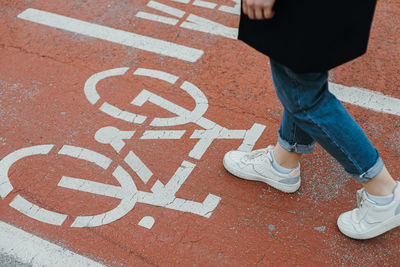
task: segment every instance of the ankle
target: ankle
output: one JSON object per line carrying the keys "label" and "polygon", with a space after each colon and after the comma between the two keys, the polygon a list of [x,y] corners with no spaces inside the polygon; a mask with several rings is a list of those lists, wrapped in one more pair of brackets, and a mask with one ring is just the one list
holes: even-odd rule
{"label": "ankle", "polygon": [[286,150],[278,144],[277,144],[272,152],[276,163],[285,168],[289,169],[293,169],[297,167],[300,161],[302,154],[294,153],[295,152],[290,152]]}
{"label": "ankle", "polygon": [[372,195],[379,196],[386,196],[392,194],[395,187],[396,187],[396,183],[385,167],[384,167],[380,173],[366,183],[363,183],[364,186],[367,192]]}

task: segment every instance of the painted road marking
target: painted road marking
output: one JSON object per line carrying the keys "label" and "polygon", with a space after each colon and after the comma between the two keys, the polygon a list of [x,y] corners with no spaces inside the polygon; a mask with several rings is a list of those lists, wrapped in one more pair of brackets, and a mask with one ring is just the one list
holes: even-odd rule
{"label": "painted road marking", "polygon": [[366,89],[362,88],[353,87],[349,87],[333,83],[329,83],[329,89],[339,100],[368,109],[379,112],[384,113],[400,116],[400,99],[395,98],[381,93]]}
{"label": "painted road marking", "polygon": [[[119,166],[114,170],[113,175],[121,185],[121,191],[120,195],[122,196],[121,201],[118,206],[111,210],[98,215],[90,216],[78,216],[74,221],[70,227],[94,227],[103,225],[108,224],[117,220],[124,216],[133,209],[137,201],[137,189],[133,180],[129,173],[120,166]],[[76,190],[79,190],[79,188],[72,188]],[[73,185],[71,180],[69,183]]]}
{"label": "painted road marking", "polygon": [[233,39],[237,39],[238,35],[238,29],[236,28],[229,27],[219,23],[210,20],[193,14],[190,14],[187,18],[180,26],[184,28],[212,34],[221,36]]}
{"label": "painted road marking", "polygon": [[92,181],[73,177],[63,176],[58,184],[58,186],[71,189],[79,189],[79,191],[107,196],[110,197],[122,199],[123,197],[122,190],[120,186],[116,186]]}
{"label": "painted road marking", "polygon": [[172,1],[180,3],[182,3],[186,4],[190,2],[192,0],[170,0]]}
{"label": "painted road marking", "polygon": [[102,168],[106,170],[108,168],[112,161],[111,159],[101,154],[91,150],[79,147],[68,145],[64,145],[57,154],[73,157],[79,159],[85,160],[93,163]]}
{"label": "painted road marking", "polygon": [[139,68],[135,70],[134,75],[145,76],[155,78],[168,82],[174,85],[179,78],[179,77],[175,75],[161,71],[151,69]]}
{"label": "painted road marking", "polygon": [[84,90],[86,97],[91,104],[96,104],[100,97],[96,90],[96,86],[99,81],[108,77],[123,75],[127,72],[129,68],[128,67],[124,67],[122,68],[117,68],[97,73],[93,75],[86,81],[84,86]]}
{"label": "painted road marking", "polygon": [[[208,108],[208,100],[202,91],[195,85],[187,81],[183,81],[180,88],[190,95],[196,104],[196,107],[190,111],[164,98],[144,89],[134,98],[131,104],[138,107],[142,106],[145,102],[150,102],[172,113],[177,115],[177,117],[167,118],[154,118],[149,125],[157,127],[166,127],[182,125],[189,123],[194,123],[206,130],[197,130],[192,134],[191,139],[199,139],[198,142],[188,155],[195,159],[200,159],[215,139],[244,139],[239,149],[247,152],[252,149],[266,127],[260,124],[255,124],[248,130],[229,130],[203,117]],[[92,95],[97,95],[96,86],[97,82],[108,77],[119,75],[124,75],[127,71],[123,68],[119,68],[111,70],[100,72],[101,75],[97,74],[92,75],[88,80],[96,80],[96,82],[90,82],[91,89],[87,90],[87,81],[85,85],[85,92],[91,92],[86,95],[90,103]],[[154,78],[174,84],[178,81],[179,77],[175,75],[159,70],[138,68],[134,71],[134,75]],[[184,131],[173,132],[164,130],[159,132],[151,137],[150,133],[154,134],[157,132],[147,132],[140,138],[145,139],[165,139],[178,138]],[[101,79],[95,79],[91,77],[101,77]],[[98,95],[96,102],[101,98]],[[142,115],[137,115],[140,116],[147,117]]]}
{"label": "painted road marking", "polygon": [[[187,61],[194,62],[204,54],[202,50],[192,48],[153,38],[107,27],[39,10],[30,8],[24,11],[18,15],[19,18],[41,24],[85,35],[105,40],[172,57]],[[388,96],[366,89],[330,83],[330,91],[336,95],[339,100],[375,111],[400,116],[400,99]],[[234,32],[222,25],[217,25],[213,22],[195,15],[191,14],[188,17],[188,22],[182,22],[189,28],[223,36],[227,34],[230,35]],[[91,103],[95,103],[99,98],[98,94],[93,90],[97,81],[107,76],[119,75],[129,68],[121,68],[107,71],[104,73],[97,73],[98,77],[92,76],[92,80],[88,80],[85,86],[85,93]],[[105,102],[102,107],[103,111],[111,116],[131,122],[138,123],[144,123],[145,117],[123,111]],[[191,2],[184,0],[175,0],[175,2],[186,3]],[[221,6],[220,9],[233,8],[226,6]],[[0,190],[2,185],[0,179]],[[241,4],[235,0],[236,4]]]}
{"label": "painted road marking", "polygon": [[[202,203],[178,198],[175,195],[197,165],[186,160],[185,159],[166,185],[157,180],[151,188],[151,192],[138,191],[133,178],[120,165],[113,171],[113,175],[121,185],[115,186],[103,184],[78,178],[62,176],[58,186],[84,192],[117,198],[121,200],[117,207],[104,213],[92,216],[77,216],[70,227],[92,227],[99,226],[113,222],[121,218],[133,209],[137,202],[188,212],[209,218],[220,202],[221,198],[210,193]],[[183,81],[181,88],[191,96],[196,104],[194,111],[189,111],[182,107],[146,90],[142,90],[132,102],[139,106],[148,101],[174,113],[179,116],[174,118],[156,118],[152,121],[164,122],[165,119],[168,123],[157,123],[152,126],[160,127],[181,125],[191,122],[205,129],[195,130],[190,138],[199,140],[187,156],[200,160],[215,139],[244,139],[239,149],[250,151],[265,129],[265,125],[255,124],[248,130],[229,130],[203,117],[208,107],[208,100],[199,88],[187,81]],[[55,145],[40,145],[27,148],[23,148],[11,153],[0,161],[1,197],[5,198],[13,188],[8,177],[8,171],[12,164],[25,157],[34,155],[47,154]],[[42,208],[17,195],[11,202],[10,206],[31,218],[53,225],[62,225],[68,216]],[[64,145],[57,154],[73,157],[91,162],[105,169],[109,167],[112,160],[105,156],[94,151],[69,145]],[[135,131],[121,131],[114,127],[109,126],[102,128],[96,132],[95,139],[102,143],[109,144],[119,153],[125,144],[124,140],[130,139]],[[147,183],[153,175],[152,171],[135,155],[133,151],[129,151],[125,158],[125,162],[136,173],[143,183]],[[174,85],[180,78],[164,71],[139,68],[135,73],[144,77],[155,78]],[[124,74],[126,70],[119,68],[122,72],[108,71],[95,74],[96,79],[91,77],[92,81],[91,89],[85,91],[89,101],[96,103],[101,99],[96,90],[96,85],[100,80],[120,73]],[[182,137],[186,130],[150,130],[143,134],[144,139],[177,139]],[[385,96],[379,95],[378,101],[391,101]],[[371,94],[368,90],[361,92]],[[173,120],[177,118],[184,120]],[[333,89],[338,88],[333,85]]]}
{"label": "painted road marking", "polygon": [[201,50],[185,46],[162,40],[121,30],[116,29],[87,22],[40,10],[29,8],[18,15],[18,18],[44,25],[84,35],[139,49],[150,52],[179,59],[184,61],[195,62],[205,53]]}
{"label": "painted road marking", "polygon": [[198,121],[202,117],[206,111],[208,107],[208,102],[201,102],[201,99],[197,98],[194,99],[196,103],[196,107],[191,111],[188,110],[164,98],[144,89],[134,98],[134,99],[130,104],[141,107],[144,103],[149,102],[156,105],[161,107],[166,110],[177,115],[177,117],[167,118],[154,118],[150,124],[152,126],[162,127],[163,126],[174,126],[187,124],[192,122],[194,123]]}
{"label": "painted road marking", "polygon": [[124,160],[127,164],[139,177],[142,181],[146,184],[152,176],[153,174],[151,170],[142,162],[142,160],[131,151],[130,151],[126,157],[125,156]]}
{"label": "painted road marking", "polygon": [[[233,39],[237,39],[238,33],[238,29],[230,27],[224,25],[197,15],[189,13],[185,21],[182,22],[179,26],[183,28],[202,32],[221,36]],[[163,4],[161,4],[152,0],[148,2],[147,6],[157,11],[158,12],[162,12],[167,14],[178,18],[182,18],[186,13],[185,11]],[[179,19],[172,18],[146,12],[141,11],[136,14],[137,17],[157,22],[175,26],[179,23]],[[217,4],[205,1],[200,1],[196,0],[193,4],[199,6],[212,9],[216,7]],[[223,10],[230,10],[231,7],[224,6]]]}
{"label": "painted road marking", "polygon": [[54,145],[37,145],[39,146],[34,146],[20,149],[11,153],[3,158],[0,162],[0,197],[4,199],[13,189],[13,187],[9,181],[8,174],[9,170],[14,163],[22,158],[34,155],[43,154],[48,154]]}
{"label": "painted road marking", "polygon": [[178,19],[170,18],[164,16],[158,15],[153,14],[145,12],[138,12],[136,15],[136,17],[153,21],[159,22],[165,24],[172,25],[176,25],[179,21]]}
{"label": "painted road marking", "polygon": [[146,120],[146,116],[142,116],[137,114],[132,113],[128,111],[122,110],[106,102],[104,102],[99,109],[103,112],[112,117],[123,120],[127,122],[141,124]]}
{"label": "painted road marking", "polygon": [[240,8],[241,0],[234,0],[232,1],[236,4],[233,7],[229,6],[223,5],[219,7],[219,10],[225,12],[237,15],[240,15]]}
{"label": "painted road marking", "polygon": [[139,222],[138,226],[139,225],[148,229],[151,229],[153,226],[155,222],[154,218],[150,216],[146,216]]}
{"label": "painted road marking", "polygon": [[186,131],[184,130],[146,130],[140,138],[141,139],[181,139],[183,135],[184,135]]}
{"label": "painted road marking", "polygon": [[26,232],[11,225],[4,222],[0,221],[0,252],[16,258],[21,262],[35,267],[44,266],[50,267],[51,266],[58,266],[62,267],[67,266],[88,266],[99,267],[103,265],[80,255]]}
{"label": "painted road marking", "polygon": [[147,6],[159,11],[163,12],[176,17],[181,18],[185,15],[185,12],[176,8],[171,7],[167,5],[162,4],[155,1],[152,1],[148,2]]}
{"label": "painted road marking", "polygon": [[193,5],[206,8],[213,9],[217,6],[217,4],[212,2],[205,1],[199,0],[195,0],[193,3]]}
{"label": "painted road marking", "polygon": [[205,96],[197,87],[190,83],[185,81],[180,88],[187,92],[194,100],[197,106],[192,111],[188,111],[188,110],[157,95],[144,89],[134,98],[131,104],[135,106],[142,106],[145,102],[150,102],[161,107],[166,110],[179,116],[170,118],[156,118],[149,124],[152,126],[173,126],[186,124],[191,122],[195,122],[199,120],[204,114],[208,108],[208,102]]}
{"label": "painted road marking", "polygon": [[131,139],[135,132],[136,131],[122,131],[116,128],[111,126],[107,126],[100,129],[96,132],[95,136],[95,140],[100,143],[104,144],[108,144],[112,146],[118,154],[119,153],[125,145],[125,142],[122,140],[126,140]]}
{"label": "painted road marking", "polygon": [[[134,180],[125,169],[120,166],[116,167],[112,174],[120,184],[120,186],[109,185],[73,177],[63,176],[58,184],[61,187],[94,194],[117,198],[122,201],[112,210],[92,216],[77,216],[70,227],[95,227],[111,223],[121,218],[133,209],[137,202],[158,206],[199,215],[204,217],[209,218],[220,202],[221,198],[210,193],[203,202],[197,202],[176,197],[176,194],[188,177],[196,165],[187,161],[183,161],[181,165],[166,185],[157,180],[151,188],[151,193],[137,190]],[[17,195],[9,205],[27,216],[33,219],[46,223],[59,226],[63,224],[68,215],[55,212],[42,208]],[[0,166],[6,166],[1,171],[5,172],[4,183],[12,187],[8,175],[9,168],[17,161],[28,156],[46,154],[52,149],[54,145],[39,145],[28,148],[23,148],[11,153],[0,161]],[[58,154],[72,157],[90,162],[103,168],[107,169],[111,162],[110,159],[98,153],[84,148],[67,145],[63,145]],[[131,150],[125,158],[125,161],[139,177],[146,184],[153,174],[149,169]],[[12,190],[8,190],[4,195],[4,199]]]}
{"label": "painted road marking", "polygon": [[9,205],[23,214],[31,218],[50,224],[59,226],[63,224],[63,222],[67,219],[67,215],[47,210],[40,207],[36,205],[31,203],[19,195],[17,195],[12,201]]}
{"label": "painted road marking", "polygon": [[[232,0],[233,3],[234,1],[234,6],[221,5],[221,6],[217,9],[224,12],[233,14],[238,15],[240,15],[240,5],[241,1],[239,0]],[[201,0],[195,0],[193,3],[193,5],[205,8],[211,9],[215,9],[218,5],[218,4],[213,2]],[[172,1],[187,4],[191,1],[189,0],[170,0]]]}

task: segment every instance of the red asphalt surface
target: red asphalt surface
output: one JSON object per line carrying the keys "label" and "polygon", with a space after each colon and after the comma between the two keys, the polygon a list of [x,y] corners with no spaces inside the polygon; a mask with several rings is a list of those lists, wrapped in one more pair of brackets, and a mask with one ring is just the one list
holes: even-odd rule
{"label": "red asphalt surface", "polygon": [[[150,11],[145,0],[135,1],[58,0],[0,1],[0,159],[21,148],[44,144],[56,144],[50,154],[24,158],[10,167],[9,176],[14,189],[5,199],[0,199],[0,220],[109,266],[186,265],[207,266],[327,265],[400,266],[400,228],[371,240],[358,242],[342,235],[335,224],[339,213],[355,208],[355,191],[361,186],[349,177],[338,163],[319,146],[314,154],[305,156],[302,161],[302,187],[295,194],[284,194],[262,183],[245,181],[235,178],[224,170],[222,160],[225,153],[238,147],[243,140],[215,139],[200,160],[190,159],[188,154],[198,140],[189,138],[195,129],[203,129],[194,123],[166,128],[149,125],[154,117],[170,117],[174,115],[151,103],[135,108],[129,103],[144,88],[189,110],[195,107],[193,99],[179,88],[155,79],[132,76],[137,67],[161,70],[174,74],[198,87],[208,99],[209,107],[204,117],[230,129],[250,129],[255,122],[267,126],[254,148],[264,147],[276,141],[282,108],[274,92],[267,58],[237,40],[141,19],[135,16],[139,11]],[[57,186],[62,176],[78,177],[118,186],[110,168],[105,171],[96,165],[56,154],[63,145],[82,147],[98,152],[112,159],[112,166],[125,166],[122,158],[110,145],[100,144],[94,138],[96,131],[104,126],[112,126],[125,131],[136,131],[121,152],[134,151],[154,174],[146,185],[130,170],[138,189],[149,192],[157,179],[166,184],[184,159],[197,165],[175,196],[201,203],[210,193],[222,198],[210,218],[175,210],[139,203],[121,219],[99,227],[72,228],[71,224],[78,215],[98,215],[119,205],[120,199],[71,190]],[[373,25],[368,54],[331,71],[330,80],[338,84],[366,88],[400,99],[400,1],[379,1]],[[196,62],[192,63],[38,24],[17,18],[26,8],[34,8],[203,50],[205,54]],[[400,178],[400,121],[398,116],[380,113],[345,104],[376,146],[395,179]],[[87,79],[95,73],[119,67],[130,67],[125,75],[106,79],[100,82],[97,89],[102,99],[122,109],[145,114],[149,118],[142,124],[134,124],[113,118],[99,110],[100,104],[91,105],[86,98],[83,89]],[[42,208],[69,215],[61,226],[50,225],[28,217],[9,206],[17,194]],[[157,1],[232,27],[238,27],[239,16],[196,6],[165,0]],[[145,130],[187,130],[179,140],[139,140]],[[151,216],[156,220],[151,230],[137,225],[144,216]],[[233,1],[219,0],[218,3],[233,6]]]}

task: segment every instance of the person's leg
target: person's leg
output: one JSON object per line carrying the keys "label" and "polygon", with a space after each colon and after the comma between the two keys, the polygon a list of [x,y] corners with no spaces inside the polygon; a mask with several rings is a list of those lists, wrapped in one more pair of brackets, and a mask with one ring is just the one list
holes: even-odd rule
{"label": "person's leg", "polygon": [[[271,68],[277,93],[288,114],[299,128],[319,142],[323,148],[329,152],[335,159],[339,161],[346,171],[363,184],[365,189],[358,191],[359,206],[355,209],[342,214],[338,220],[338,225],[341,232],[350,237],[360,239],[365,239],[374,237],[400,225],[400,184],[395,182],[385,167],[377,151],[372,145],[366,135],[337,99],[328,90],[327,73],[318,73],[296,74],[286,67],[271,60]],[[281,155],[289,157],[289,150]]]}
{"label": "person's leg", "polygon": [[298,165],[302,155],[308,153],[312,153],[315,147],[315,140],[310,136],[298,127],[294,121],[291,116],[290,117],[285,109],[282,116],[280,128],[278,132],[279,137],[276,145],[273,151],[274,156],[277,163],[281,166],[290,169],[294,168]]}
{"label": "person's leg", "polygon": [[281,146],[278,142],[274,148],[273,153],[274,153],[274,157],[277,163],[281,166],[288,169],[292,169],[299,165],[302,155],[303,154],[294,152],[290,152]]}
{"label": "person's leg", "polygon": [[378,152],[372,145],[363,131],[333,94],[329,92],[328,87],[327,72],[299,74],[293,72],[288,68],[272,60],[271,61],[271,68],[276,91],[279,98],[284,107],[288,117],[291,117],[297,127],[313,138],[344,167],[346,171],[352,175],[356,180],[366,183],[381,172],[383,168],[383,163]]}
{"label": "person's leg", "polygon": [[271,146],[267,148],[249,152],[239,151],[231,151],[226,154],[223,161],[225,169],[237,177],[248,180],[262,181],[281,191],[291,193],[297,191],[301,184],[300,171],[300,166],[299,161],[303,153],[310,153],[314,150],[315,144],[315,140],[296,125],[292,117],[284,110],[282,117],[277,145],[275,147]]}
{"label": "person's leg", "polygon": [[385,166],[384,166],[380,172],[374,177],[368,181],[362,183],[364,187],[367,191],[369,194],[377,196],[385,196],[391,194],[396,185],[396,183],[388,171]]}

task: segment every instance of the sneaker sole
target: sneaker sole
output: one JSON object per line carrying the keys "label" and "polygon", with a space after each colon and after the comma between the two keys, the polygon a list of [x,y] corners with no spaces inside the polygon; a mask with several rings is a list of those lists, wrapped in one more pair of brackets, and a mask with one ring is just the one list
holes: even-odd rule
{"label": "sneaker sole", "polygon": [[400,226],[400,215],[397,215],[390,219],[373,228],[372,227],[369,231],[362,233],[358,233],[350,232],[345,229],[340,228],[340,220],[338,220],[337,224],[340,231],[345,235],[351,238],[356,239],[362,240],[369,239],[373,238],[382,234],[399,226]]}
{"label": "sneaker sole", "polygon": [[301,180],[295,184],[287,185],[289,184],[284,184],[269,178],[262,176],[254,175],[250,175],[241,171],[240,169],[236,169],[232,167],[227,164],[225,159],[224,158],[223,163],[223,164],[226,170],[235,176],[245,180],[256,181],[264,182],[265,183],[276,189],[286,193],[292,193],[296,192],[299,188],[301,184]]}

